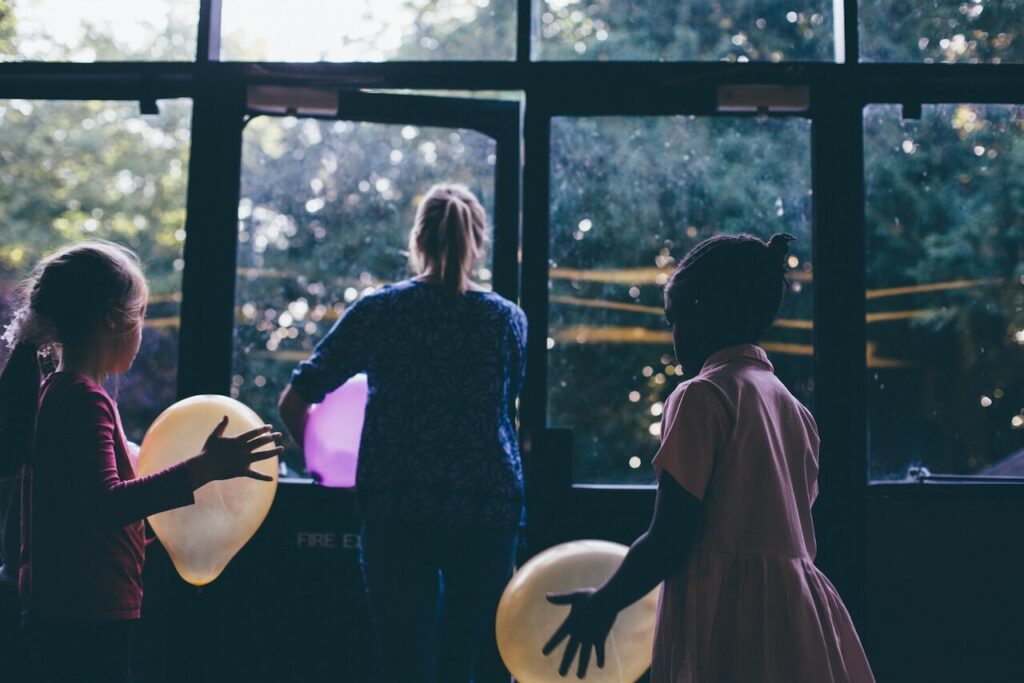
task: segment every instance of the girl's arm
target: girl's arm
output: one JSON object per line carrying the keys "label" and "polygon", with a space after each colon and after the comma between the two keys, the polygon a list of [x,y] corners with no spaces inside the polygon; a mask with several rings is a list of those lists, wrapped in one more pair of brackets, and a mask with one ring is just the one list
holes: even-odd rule
{"label": "girl's arm", "polygon": [[123,480],[118,469],[115,447],[117,432],[114,408],[105,397],[96,391],[86,390],[80,400],[72,400],[66,419],[70,422],[68,443],[77,445],[71,457],[73,483],[80,492],[84,512],[94,515],[98,523],[105,527],[115,528],[135,522],[151,514],[193,503],[192,486],[188,472],[183,463],[152,475],[132,480]]}
{"label": "girl's arm", "polygon": [[567,674],[575,655],[579,650],[578,677],[584,678],[593,649],[598,667],[604,666],[605,640],[619,611],[638,600],[675,572],[687,559],[700,511],[701,502],[681,487],[670,474],[666,472],[661,475],[653,514],[648,530],[635,541],[617,570],[603,586],[597,589],[590,588],[548,596],[549,602],[571,605],[570,614],[544,647],[543,652],[548,656],[563,640],[568,639],[559,670],[562,677]]}
{"label": "girl's arm", "polygon": [[202,453],[187,460],[150,476],[127,480],[122,479],[118,470],[114,440],[117,436],[115,410],[107,398],[97,392],[89,392],[81,404],[82,410],[68,416],[72,443],[78,444],[80,449],[72,458],[74,482],[83,492],[83,504],[94,513],[100,524],[113,528],[124,526],[154,514],[194,503],[193,491],[211,481],[239,476],[267,479],[264,475],[251,471],[249,466],[257,460],[278,455],[283,449],[277,448],[258,453],[252,452],[272,442],[280,434],[271,434],[269,425],[233,438],[221,437],[228,421],[225,417],[207,439]]}

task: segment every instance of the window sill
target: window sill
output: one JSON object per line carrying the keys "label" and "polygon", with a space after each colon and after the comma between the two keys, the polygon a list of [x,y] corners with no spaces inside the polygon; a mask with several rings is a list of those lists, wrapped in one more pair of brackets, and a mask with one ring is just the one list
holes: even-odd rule
{"label": "window sill", "polygon": [[1024,484],[1011,482],[983,481],[959,482],[919,482],[911,481],[889,482],[872,482],[866,488],[866,499],[871,500],[936,500],[950,502],[976,502],[1008,501],[1013,502],[1024,501]]}

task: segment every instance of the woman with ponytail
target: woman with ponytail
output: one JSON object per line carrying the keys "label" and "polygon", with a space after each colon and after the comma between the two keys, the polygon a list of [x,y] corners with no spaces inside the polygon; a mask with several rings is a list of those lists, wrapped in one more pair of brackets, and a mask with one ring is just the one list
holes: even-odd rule
{"label": "woman with ponytail", "polygon": [[410,251],[416,277],[385,287],[353,304],[294,373],[280,400],[281,417],[297,442],[302,444],[308,408],[357,373],[368,374],[369,392],[356,477],[356,492],[363,523],[361,553],[364,583],[377,637],[381,681],[388,683],[464,683],[479,679],[478,652],[493,645],[495,611],[500,594],[512,571],[518,531],[524,520],[522,471],[513,412],[524,374],[526,320],[521,308],[473,282],[470,275],[486,246],[486,213],[474,195],[459,185],[436,185],[421,200],[410,236]]}
{"label": "woman with ponytail", "polygon": [[[148,292],[138,259],[132,252],[107,241],[91,240],[67,247],[40,261],[23,287],[23,299],[3,337],[12,351],[0,377],[0,440],[4,474],[20,471],[21,552],[17,554],[7,541],[14,532],[8,524],[4,534],[5,573],[17,567],[25,630],[31,658],[31,682],[99,681],[121,683],[131,680],[130,659],[133,628],[141,610],[144,551],[143,519],[152,514],[193,503],[193,491],[213,480],[242,476],[264,478],[250,469],[251,462],[280,453],[280,448],[253,453],[278,437],[266,426],[234,438],[222,438],[227,418],[209,436],[202,452],[171,468],[141,479],[134,476],[116,404],[103,387],[108,376],[128,371],[139,349]],[[44,356],[55,369],[42,378],[39,361]]]}
{"label": "woman with ponytail", "polygon": [[666,401],[660,447],[652,460],[659,482],[653,516],[648,530],[634,543],[618,569],[603,586],[548,596],[550,602],[572,606],[569,615],[543,649],[549,655],[567,640],[559,654],[561,675],[567,675],[577,655],[576,674],[582,679],[593,657],[597,667],[604,665],[605,639],[618,612],[664,582],[659,603],[650,682],[655,683],[824,683],[868,683],[874,679],[852,621],[834,587],[814,565],[815,541],[811,507],[817,495],[818,435],[813,417],[776,378],[765,351],[755,344],[776,316],[786,284],[784,273],[789,235],[775,234],[767,243],[750,235],[718,236],[698,244],[682,261],[665,287],[665,312],[672,329],[676,355],[688,376]]}

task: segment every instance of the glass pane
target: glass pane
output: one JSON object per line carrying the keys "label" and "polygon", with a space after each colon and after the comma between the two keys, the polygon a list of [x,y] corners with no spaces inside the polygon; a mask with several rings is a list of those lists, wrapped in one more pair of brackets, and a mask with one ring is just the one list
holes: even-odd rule
{"label": "glass pane", "polygon": [[585,483],[650,483],[654,475],[649,463],[659,443],[661,413],[666,398],[681,378],[663,311],[662,287],[678,260],[699,241],[716,233],[752,232],[763,237],[780,230],[794,234],[791,285],[777,322],[763,341],[780,377],[801,401],[809,403],[813,389],[811,333],[810,124],[801,119],[657,117],[554,118],[551,135],[551,239],[548,377],[549,424],[574,429],[574,480]]}
{"label": "glass pane", "polygon": [[9,320],[15,287],[39,258],[68,243],[87,238],[105,238],[133,249],[143,261],[151,292],[141,349],[132,369],[114,384],[127,437],[138,443],[154,418],[176,399],[178,327],[191,114],[191,101],[161,101],[159,116],[139,116],[137,103],[0,100],[0,320]]}
{"label": "glass pane", "polygon": [[636,61],[765,61],[772,62],[804,60],[839,61],[834,38],[833,2],[829,0],[806,0],[800,4],[776,0],[737,0],[711,3],[652,0],[645,2],[624,2],[620,0],[535,0],[535,14],[539,19],[534,37],[534,57],[545,60]]}
{"label": "glass pane", "polygon": [[25,0],[0,0],[0,60],[72,61],[83,62],[132,60],[137,61],[194,61],[196,53],[199,0]]}
{"label": "glass pane", "polygon": [[510,0],[294,0],[286,3],[274,0],[223,0],[222,31],[222,59],[235,61],[336,62],[405,60],[420,61],[443,60],[514,60],[516,45],[516,3]]}
{"label": "glass pane", "polygon": [[[408,277],[408,236],[420,198],[436,182],[448,181],[466,184],[484,203],[492,223],[496,142],[480,133],[465,130],[308,119],[259,117],[245,128],[239,227],[239,244],[233,394],[268,420],[277,413],[277,400],[297,362],[308,358],[317,342],[351,302],[385,284]],[[290,449],[284,459],[293,469],[302,470],[301,453]],[[482,263],[475,275],[485,284],[492,275]]]}
{"label": "glass pane", "polygon": [[1024,5],[1018,0],[967,0],[963,1],[939,0],[860,0],[860,23],[861,61],[878,62],[993,63],[1024,61]]}
{"label": "glass pane", "polygon": [[913,467],[922,466],[934,473],[1024,473],[1024,317],[1024,106],[927,105],[920,120],[903,120],[899,106],[873,105],[865,110],[868,348],[870,449],[869,470],[872,479],[900,479]]}

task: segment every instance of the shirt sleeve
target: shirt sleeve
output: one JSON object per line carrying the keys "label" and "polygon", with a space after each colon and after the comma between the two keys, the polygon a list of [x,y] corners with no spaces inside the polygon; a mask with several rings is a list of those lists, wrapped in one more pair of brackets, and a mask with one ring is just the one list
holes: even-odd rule
{"label": "shirt sleeve", "polygon": [[78,444],[81,450],[70,455],[69,461],[77,465],[74,480],[86,509],[92,511],[100,525],[111,527],[121,527],[141,520],[150,515],[194,503],[192,484],[183,463],[146,477],[135,479],[122,479],[118,470],[115,447],[117,416],[109,399],[95,391],[84,391],[80,401],[75,402],[81,410],[69,411],[69,443]]}
{"label": "shirt sleeve", "polygon": [[663,472],[669,473],[682,487],[699,500],[703,499],[717,459],[730,432],[730,419],[722,398],[715,388],[702,381],[692,380],[681,385],[669,399],[662,424],[662,443],[652,462],[659,475]]}
{"label": "shirt sleeve", "polygon": [[369,300],[362,300],[349,308],[316,346],[312,356],[297,367],[292,374],[290,382],[293,388],[306,403],[313,404],[322,402],[325,396],[357,373],[366,371],[369,362],[374,328]]}
{"label": "shirt sleeve", "polygon": [[510,366],[509,370],[511,383],[511,397],[518,396],[522,389],[525,377],[525,367],[527,332],[527,320],[524,312],[519,308],[515,306],[511,322],[510,339],[511,348],[510,353]]}

